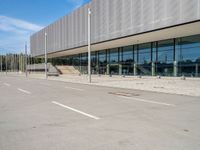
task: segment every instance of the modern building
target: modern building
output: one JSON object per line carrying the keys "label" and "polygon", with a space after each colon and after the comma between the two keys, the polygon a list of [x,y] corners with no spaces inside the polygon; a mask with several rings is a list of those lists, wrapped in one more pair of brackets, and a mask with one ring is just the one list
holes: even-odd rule
{"label": "modern building", "polygon": [[153,76],[157,75],[166,76],[185,76],[200,77],[200,0],[92,0],[91,2],[79,8],[31,36],[31,52],[34,57],[44,57],[45,39],[45,33],[47,33],[47,50],[48,56],[54,65],[71,65],[76,67],[83,73],[87,73],[88,57],[87,53],[88,33],[88,8],[92,9],[91,10],[91,66],[93,74],[137,75],[144,75]]}

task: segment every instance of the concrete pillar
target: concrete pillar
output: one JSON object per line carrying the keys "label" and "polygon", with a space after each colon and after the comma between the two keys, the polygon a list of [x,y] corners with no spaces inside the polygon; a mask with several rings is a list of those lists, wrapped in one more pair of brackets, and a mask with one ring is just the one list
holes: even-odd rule
{"label": "concrete pillar", "polygon": [[137,76],[137,64],[134,63],[134,76]]}
{"label": "concrete pillar", "polygon": [[152,62],[152,66],[151,70],[152,72],[152,76],[155,76],[155,62]]}
{"label": "concrete pillar", "polygon": [[198,68],[198,64],[196,64],[195,71],[195,76],[198,77],[198,70],[199,72]]}
{"label": "concrete pillar", "polygon": [[122,66],[123,65],[119,64],[119,75],[122,75]]}
{"label": "concrete pillar", "polygon": [[174,73],[174,77],[177,77],[178,69],[177,61],[174,61],[174,70],[173,68]]}
{"label": "concrete pillar", "polygon": [[106,74],[109,75],[110,73],[110,66],[111,65],[107,64],[106,69]]}

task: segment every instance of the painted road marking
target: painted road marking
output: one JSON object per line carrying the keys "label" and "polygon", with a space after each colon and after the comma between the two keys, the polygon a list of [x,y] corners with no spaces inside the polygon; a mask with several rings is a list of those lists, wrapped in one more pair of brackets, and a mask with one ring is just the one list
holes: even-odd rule
{"label": "painted road marking", "polygon": [[4,85],[9,87],[10,85],[11,84],[5,83],[4,84]]}
{"label": "painted road marking", "polygon": [[99,120],[100,118],[89,114],[78,110],[71,107],[67,106],[55,101],[52,101],[52,103],[57,105],[68,109],[81,114],[96,120]]}
{"label": "painted road marking", "polygon": [[32,93],[26,90],[24,90],[20,88],[17,89],[22,92],[27,94],[31,94]]}
{"label": "painted road marking", "polygon": [[64,88],[69,89],[80,91],[84,91],[85,90],[77,88],[69,87],[65,86],[67,87]]}
{"label": "painted road marking", "polygon": [[171,104],[160,102],[149,100],[138,98],[129,97],[123,96],[118,96],[118,97],[127,99],[131,99],[131,100],[143,102],[148,103],[156,104],[160,105],[169,106],[175,107],[175,105],[173,104]]}

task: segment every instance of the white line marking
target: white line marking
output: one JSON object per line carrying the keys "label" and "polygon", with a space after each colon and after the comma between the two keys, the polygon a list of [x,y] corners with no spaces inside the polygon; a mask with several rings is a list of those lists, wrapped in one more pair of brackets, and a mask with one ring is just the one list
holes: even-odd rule
{"label": "white line marking", "polygon": [[24,90],[20,88],[17,89],[22,92],[27,94],[31,94],[31,92]]}
{"label": "white line marking", "polygon": [[124,96],[117,96],[121,98],[131,99],[131,100],[143,102],[155,104],[162,105],[175,107],[175,105],[173,104],[171,104],[160,102],[148,100],[139,98],[128,97]]}
{"label": "white line marking", "polygon": [[66,89],[70,89],[79,91],[83,91],[85,90],[77,88],[69,87],[65,87]]}
{"label": "white line marking", "polygon": [[5,83],[4,84],[4,85],[9,87],[10,85],[11,84]]}
{"label": "white line marking", "polygon": [[70,107],[62,104],[58,102],[54,101],[52,101],[52,103],[57,105],[68,109],[81,114],[96,120],[99,120],[100,118],[86,113],[78,110]]}

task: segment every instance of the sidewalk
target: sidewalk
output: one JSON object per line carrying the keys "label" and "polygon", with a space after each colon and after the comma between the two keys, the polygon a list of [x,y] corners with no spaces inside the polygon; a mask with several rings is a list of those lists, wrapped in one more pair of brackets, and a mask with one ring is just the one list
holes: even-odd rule
{"label": "sidewalk", "polygon": [[[176,94],[192,96],[200,96],[200,78],[186,78],[186,80],[182,80],[180,77],[175,78],[171,77],[161,77],[161,79],[160,79],[156,77],[141,77],[143,78],[135,77],[127,77],[115,76],[111,77],[102,75],[103,76],[93,75],[92,76],[92,85],[96,85],[110,87],[114,87],[130,89],[134,89],[148,91],[161,92],[165,93]],[[75,83],[88,84],[88,80],[86,75],[80,75],[82,76],[74,75],[61,75],[58,77],[48,77],[49,80],[53,80],[67,82]],[[44,75],[38,74],[30,74],[29,77],[33,78],[37,78],[44,79],[45,77]]]}
{"label": "sidewalk", "polygon": [[[186,80],[182,80],[181,77],[173,78],[175,77],[161,77],[161,79],[160,79],[156,77],[142,77],[142,78],[130,76],[125,77],[117,76],[112,76],[112,77],[104,75],[99,76],[97,75],[92,75],[92,81],[91,85],[96,85],[100,86],[113,87],[129,89],[133,89],[140,90],[158,92],[166,93],[183,95],[192,96],[200,96],[200,78],[186,78]],[[85,84],[89,85],[87,75],[80,75],[82,76],[76,75],[59,75],[61,76],[57,77],[52,76],[48,77],[48,80],[52,80],[66,82]],[[45,79],[45,75],[40,73],[34,73],[28,74],[29,79],[30,78]],[[21,77],[25,77],[25,73],[20,73],[8,72],[7,76]],[[0,74],[1,75],[6,75],[6,73],[2,73],[4,74]]]}

